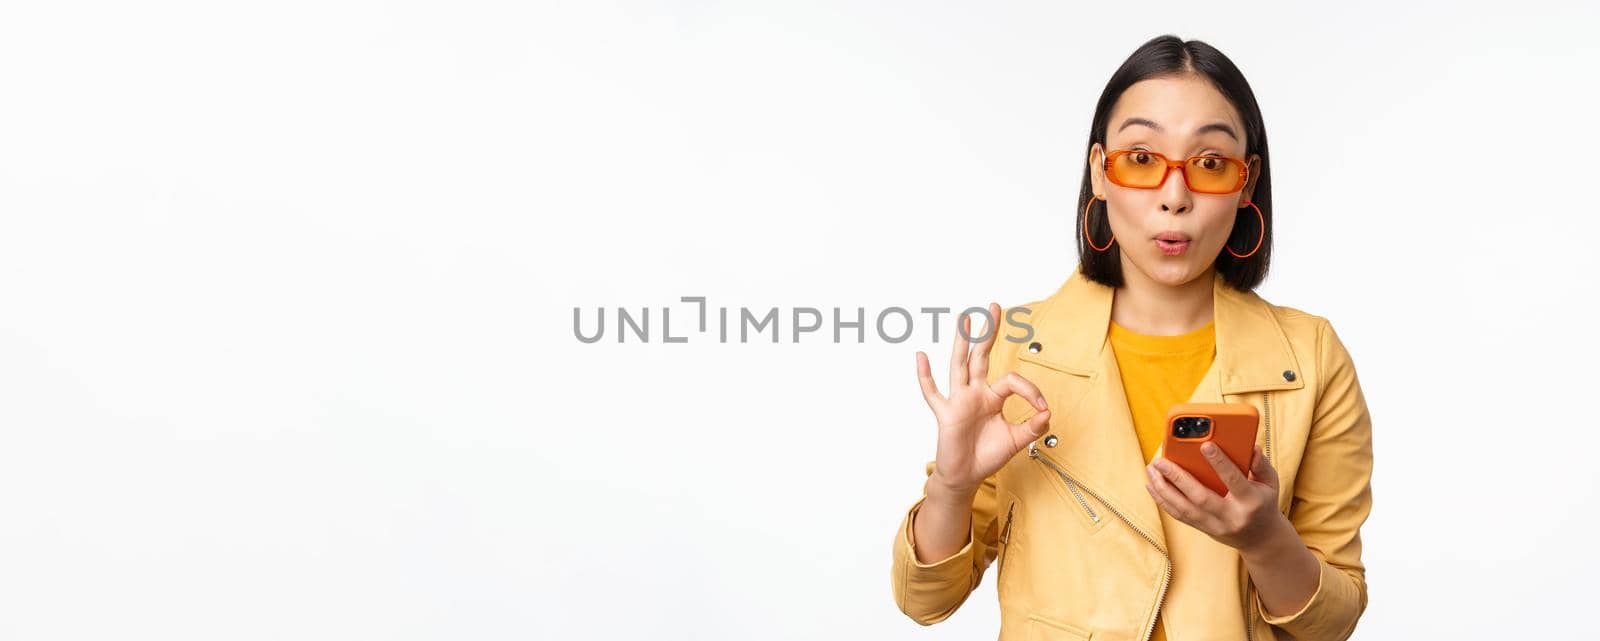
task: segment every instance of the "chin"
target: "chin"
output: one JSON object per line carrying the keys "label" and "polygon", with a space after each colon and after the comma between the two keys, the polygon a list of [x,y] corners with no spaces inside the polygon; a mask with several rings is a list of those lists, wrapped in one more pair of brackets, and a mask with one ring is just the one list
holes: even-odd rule
{"label": "chin", "polygon": [[1188,260],[1178,260],[1161,255],[1157,255],[1142,261],[1135,261],[1135,267],[1153,281],[1169,286],[1176,286],[1186,284],[1198,277],[1205,272],[1206,265],[1193,264]]}

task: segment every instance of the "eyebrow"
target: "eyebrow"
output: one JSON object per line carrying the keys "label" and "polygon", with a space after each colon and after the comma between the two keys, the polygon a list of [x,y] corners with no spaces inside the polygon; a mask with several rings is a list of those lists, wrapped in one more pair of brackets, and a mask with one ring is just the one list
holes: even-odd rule
{"label": "eyebrow", "polygon": [[[1198,127],[1195,132],[1197,136],[1213,131],[1219,131],[1228,135],[1238,141],[1238,136],[1232,127],[1222,122],[1215,122]],[[1130,117],[1124,121],[1117,131],[1120,131],[1134,125],[1143,125],[1152,128],[1158,133],[1163,131],[1162,127],[1156,123],[1148,119],[1137,117]]]}

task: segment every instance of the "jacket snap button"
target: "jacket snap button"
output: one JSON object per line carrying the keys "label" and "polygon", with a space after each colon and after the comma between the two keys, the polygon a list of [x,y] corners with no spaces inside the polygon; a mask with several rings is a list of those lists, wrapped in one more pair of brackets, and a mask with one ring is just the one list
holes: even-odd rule
{"label": "jacket snap button", "polygon": [[1285,370],[1282,374],[1283,378],[1287,381],[1294,381],[1296,377],[1295,373],[1291,370]]}
{"label": "jacket snap button", "polygon": [[1028,346],[1028,350],[1033,353],[1038,353],[1042,351],[1042,345],[1038,342],[1033,342]]}
{"label": "jacket snap button", "polygon": [[1058,437],[1053,434],[1045,436],[1044,443],[1047,447],[1055,447],[1058,441]]}

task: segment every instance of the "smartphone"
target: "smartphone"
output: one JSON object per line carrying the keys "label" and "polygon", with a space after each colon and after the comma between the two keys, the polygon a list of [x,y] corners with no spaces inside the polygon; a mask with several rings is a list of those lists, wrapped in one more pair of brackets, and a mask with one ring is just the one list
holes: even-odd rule
{"label": "smartphone", "polygon": [[1173,406],[1169,411],[1166,422],[1167,428],[1161,456],[1184,468],[1200,482],[1220,495],[1227,496],[1228,490],[1200,449],[1205,442],[1213,442],[1247,477],[1258,427],[1258,413],[1253,406],[1241,403],[1184,403]]}

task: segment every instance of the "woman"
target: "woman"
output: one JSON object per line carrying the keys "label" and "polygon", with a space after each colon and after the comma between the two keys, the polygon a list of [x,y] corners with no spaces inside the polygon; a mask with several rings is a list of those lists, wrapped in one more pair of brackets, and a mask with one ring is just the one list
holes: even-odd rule
{"label": "woman", "polygon": [[[894,544],[893,594],[901,610],[924,626],[948,618],[994,564],[1004,639],[1347,639],[1368,601],[1358,531],[1370,512],[1371,426],[1352,360],[1326,319],[1268,302],[1252,292],[1268,272],[1272,224],[1268,154],[1263,120],[1248,83],[1229,59],[1205,43],[1164,36],[1143,44],[1111,78],[1096,107],[1078,208],[1079,266],[1053,296],[1007,311],[1004,319],[1026,319],[1032,336],[996,341],[995,322],[970,352],[967,338],[957,331],[947,394],[939,393],[924,353],[916,354],[919,383],[938,424],[936,459],[927,464],[924,494],[906,513]],[[1182,402],[1248,403],[1261,418],[1248,470],[1211,451],[1206,454],[1230,491],[1221,496],[1158,455],[1167,408]],[[999,305],[989,305],[989,319],[1001,319]]]}

